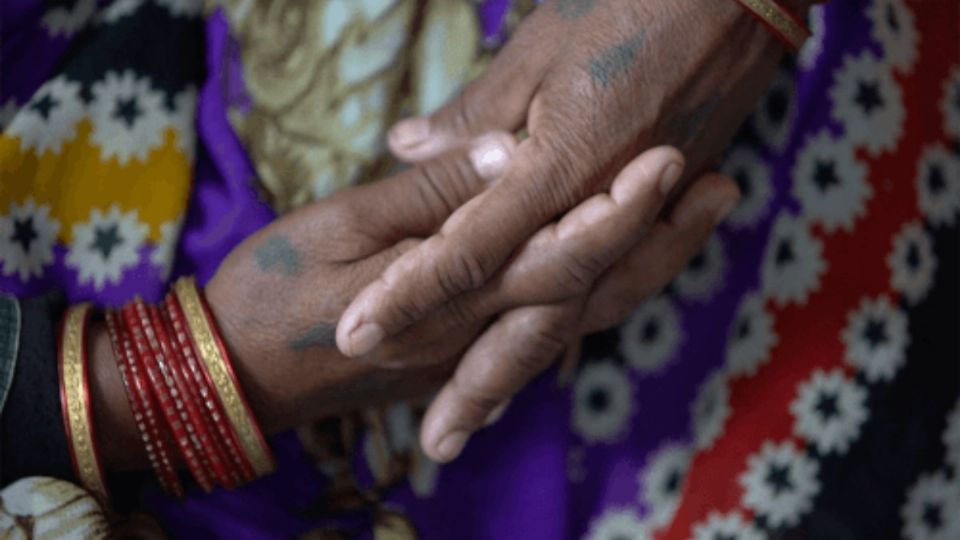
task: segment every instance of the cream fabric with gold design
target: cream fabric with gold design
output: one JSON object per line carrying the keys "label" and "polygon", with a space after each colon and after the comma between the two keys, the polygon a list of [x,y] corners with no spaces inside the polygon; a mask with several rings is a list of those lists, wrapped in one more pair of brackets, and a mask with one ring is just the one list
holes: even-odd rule
{"label": "cream fabric with gold design", "polygon": [[403,113],[419,114],[435,109],[456,92],[487,60],[481,46],[475,5],[467,0],[322,0],[303,2],[296,0],[219,0],[229,19],[234,37],[240,45],[244,79],[252,104],[249,108],[231,107],[228,117],[249,150],[260,179],[276,209],[283,211],[351,185],[382,177],[393,166],[385,154],[384,133]]}
{"label": "cream fabric with gold design", "polygon": [[26,477],[0,490],[0,537],[7,539],[53,538],[64,539],[96,539],[109,537],[109,528],[104,512],[93,497],[81,488],[66,481],[45,477]]}

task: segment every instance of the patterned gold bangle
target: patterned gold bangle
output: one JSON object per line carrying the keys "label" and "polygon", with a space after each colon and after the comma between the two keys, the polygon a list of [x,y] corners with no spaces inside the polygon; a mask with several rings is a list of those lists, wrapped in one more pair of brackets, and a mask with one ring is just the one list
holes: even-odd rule
{"label": "patterned gold bangle", "polygon": [[106,507],[109,497],[103,475],[103,470],[97,453],[86,365],[86,346],[85,331],[91,310],[91,304],[85,303],[69,307],[66,313],[61,330],[59,368],[61,403],[67,439],[73,466],[80,483],[87,489]]}
{"label": "patterned gold bangle", "polygon": [[206,369],[226,413],[230,424],[237,435],[244,450],[258,477],[274,472],[275,464],[272,453],[256,422],[251,409],[242,394],[239,383],[229,363],[226,353],[212,325],[212,320],[208,315],[193,278],[182,278],[175,283],[174,290],[185,316],[191,334],[202,362]]}
{"label": "patterned gold bangle", "polygon": [[798,18],[775,0],[736,0],[742,5],[777,35],[784,43],[795,51],[799,50],[810,36],[810,32]]}

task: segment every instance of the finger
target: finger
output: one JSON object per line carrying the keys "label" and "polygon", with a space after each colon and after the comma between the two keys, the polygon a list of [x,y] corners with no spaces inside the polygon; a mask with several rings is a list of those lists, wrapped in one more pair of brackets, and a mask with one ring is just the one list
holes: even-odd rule
{"label": "finger", "polygon": [[[418,343],[431,342],[456,329],[477,325],[494,315],[521,305],[551,304],[590,292],[590,301],[580,334],[597,331],[615,324],[635,309],[642,300],[660,289],[677,275],[699,251],[715,229],[715,225],[728,214],[740,197],[735,182],[725,176],[707,175],[697,179],[678,201],[671,216],[659,222],[645,235],[616,219],[586,226],[583,233],[558,241],[553,226],[541,230],[510,262],[504,271],[481,289],[460,296],[436,310],[427,318],[377,348],[378,357],[396,359],[394,367],[408,367],[412,362],[408,359],[399,360],[403,351]],[[592,258],[594,269],[603,265],[595,259],[602,250],[597,247],[605,242],[624,242],[628,252],[620,258],[614,251],[607,254],[618,259],[596,282],[583,269],[589,264],[571,261],[579,257]],[[646,210],[637,210],[629,206],[621,213],[631,217],[657,213],[656,205],[650,205]],[[575,347],[569,346],[567,366],[575,363],[571,355]],[[575,211],[567,216],[575,221]]]}
{"label": "finger", "polygon": [[683,174],[683,156],[672,147],[659,147],[646,152],[629,163],[614,180],[608,193],[594,195],[570,211],[557,223],[543,228],[525,245],[497,279],[496,287],[500,295],[514,302],[501,307],[512,307],[517,305],[553,303],[589,291],[597,278],[632,248],[653,224],[664,205],[667,196]]}
{"label": "finger", "polygon": [[729,213],[739,200],[739,190],[733,180],[723,175],[711,174],[696,180],[677,203],[669,219],[659,221],[643,239],[599,279],[589,297],[582,320],[581,333],[586,334],[606,329],[618,323],[631,313],[641,301],[662,288],[684,269],[689,262],[702,248],[717,226]]}
{"label": "finger", "polygon": [[[453,150],[437,158],[423,162],[382,181],[358,187],[329,198],[329,205],[360,218],[349,221],[359,223],[367,237],[376,239],[378,245],[365,246],[365,252],[356,258],[374,253],[406,237],[424,237],[434,233],[455,210],[488,187],[491,182],[500,178],[516,147],[514,136],[504,132],[489,132],[475,139],[466,148]],[[331,223],[328,230],[336,230],[338,223]],[[342,219],[333,213],[329,219],[335,220]]]}
{"label": "finger", "polygon": [[[592,294],[591,315],[585,318],[581,334],[596,331],[616,323],[634,310],[640,301],[661,288],[682,270],[713,231],[715,220],[726,214],[738,198],[733,180],[714,175],[698,178],[691,188],[682,194],[673,216],[656,224],[652,232],[646,235],[616,221],[587,225],[584,234],[558,241],[553,226],[542,229],[507,264],[502,272],[482,288],[459,296],[435,310],[427,317],[396,335],[383,341],[366,360],[394,368],[406,368],[416,364],[421,357],[411,357],[407,352],[412,348],[422,348],[423,344],[441,342],[450,332],[485,324],[491,317],[521,305],[553,304],[575,296]],[[618,257],[617,262],[597,281],[582,268],[599,268],[597,245],[625,239],[628,253],[622,257],[610,252],[608,257]],[[564,383],[575,363],[575,345],[567,348],[568,357],[560,374],[560,384]],[[656,204],[645,210],[627,209],[624,213],[631,217],[656,214]],[[578,256],[592,263],[573,262]],[[570,220],[575,220],[575,213],[571,211]]]}
{"label": "finger", "polygon": [[389,131],[387,139],[390,151],[402,161],[415,162],[431,158],[464,144],[478,135],[495,129],[513,133],[523,125],[528,107],[542,72],[547,63],[542,57],[543,47],[529,48],[525,51],[515,51],[523,48],[522,38],[509,42],[494,59],[482,75],[470,83],[451,101],[430,116],[409,118],[399,122]]}
{"label": "finger", "polygon": [[510,400],[508,399],[493,409],[484,420],[483,427],[488,427],[498,422],[502,418],[510,404]]}
{"label": "finger", "polygon": [[470,435],[482,427],[497,409],[563,353],[569,328],[575,327],[581,304],[578,300],[561,304],[519,308],[503,315],[478,339],[465,355],[452,377],[445,385],[431,404],[424,418],[421,429],[421,444],[426,454],[435,461],[446,462],[458,456]]}
{"label": "finger", "polygon": [[[477,289],[489,280],[515,248],[531,235],[550,215],[542,209],[553,207],[556,201],[538,204],[522,203],[538,196],[533,193],[551,184],[542,178],[526,184],[518,183],[515,165],[529,139],[521,144],[503,180],[453,214],[437,234],[395,261],[380,278],[362,291],[345,311],[337,329],[338,348],[348,356],[360,356],[373,349],[383,338],[394,335],[462,293]],[[592,284],[586,277],[604,271],[603,261],[611,263],[627,243],[624,232],[643,224],[653,213],[642,211],[648,206],[659,208],[682,170],[682,156],[675,150],[664,147],[646,152],[627,166],[615,181],[609,194],[590,199],[555,226],[547,229],[548,239],[531,243],[535,252],[547,246],[571,244],[566,251],[550,250],[543,251],[561,259],[576,286]],[[523,273],[528,271],[524,264],[510,266],[508,272]],[[541,289],[518,286],[516,293]],[[512,174],[514,179],[512,185],[505,184]],[[589,234],[599,228],[603,233]]]}
{"label": "finger", "polygon": [[[564,344],[565,335],[579,335],[598,320],[609,316],[610,306],[622,303],[625,297],[632,306],[673,278],[701,247],[716,226],[738,201],[739,193],[731,178],[711,174],[698,180],[679,201],[670,221],[659,223],[650,236],[628,254],[627,261],[616,264],[603,278],[585,305],[572,306],[574,300],[564,305],[519,308],[507,313],[491,326],[469,350],[451,379],[432,404],[424,420],[421,437],[426,454],[439,461],[450,461],[459,454],[471,434],[482,426],[494,408],[511,397],[553,361],[563,348],[570,360],[573,348]],[[572,313],[578,314],[573,320],[587,321],[582,331],[563,330]],[[649,264],[666,254],[667,264]]]}

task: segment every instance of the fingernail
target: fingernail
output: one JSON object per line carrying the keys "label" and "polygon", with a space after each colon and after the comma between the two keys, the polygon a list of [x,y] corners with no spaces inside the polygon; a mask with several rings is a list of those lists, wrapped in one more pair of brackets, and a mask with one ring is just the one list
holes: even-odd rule
{"label": "fingernail", "polygon": [[490,412],[484,422],[484,426],[487,427],[492,425],[501,419],[505,412],[510,402],[508,401],[502,403]]}
{"label": "fingernail", "polygon": [[438,445],[438,456],[443,462],[447,462],[451,461],[460,455],[465,445],[469,435],[466,431],[457,430],[449,433],[441,439]]}
{"label": "fingernail", "polygon": [[505,171],[510,155],[500,136],[492,135],[484,135],[476,140],[471,146],[469,153],[469,158],[476,172],[483,178],[487,180],[493,180],[499,178]]}
{"label": "fingernail", "polygon": [[425,118],[416,117],[403,120],[396,124],[390,131],[389,137],[397,146],[407,148],[419,145],[429,137],[430,133],[430,125],[429,120]]}
{"label": "fingernail", "polygon": [[665,196],[669,195],[679,180],[683,170],[683,166],[676,162],[670,162],[662,172],[659,182],[659,187],[661,194]]}
{"label": "fingernail", "polygon": [[736,198],[728,198],[720,204],[717,208],[715,216],[715,223],[719,224],[725,220],[737,205],[740,199]]}
{"label": "fingernail", "polygon": [[371,351],[385,336],[385,332],[378,324],[372,323],[364,323],[349,333],[348,339],[349,339],[351,351],[351,356],[361,356]]}

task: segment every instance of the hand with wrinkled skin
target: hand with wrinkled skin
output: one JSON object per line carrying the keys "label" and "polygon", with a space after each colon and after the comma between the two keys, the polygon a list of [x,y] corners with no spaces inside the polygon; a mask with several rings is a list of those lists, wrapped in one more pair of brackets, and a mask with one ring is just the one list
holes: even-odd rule
{"label": "hand with wrinkled skin", "polygon": [[[446,316],[424,321],[388,341],[363,362],[345,358],[335,348],[333,333],[338,317],[354,295],[383,272],[386,266],[434,232],[451,212],[494,184],[514,149],[513,139],[504,133],[481,137],[473,147],[419,165],[384,181],[343,192],[286,215],[244,241],[226,258],[206,288],[206,296],[241,383],[265,432],[274,432],[326,416],[425,395],[448,382],[444,395],[460,396],[464,376],[472,379],[479,394],[502,402],[551,361],[560,350],[543,344],[602,327],[633,303],[609,304],[607,299],[630,290],[641,296],[665,284],[693,255],[737,199],[735,183],[721,176],[705,177],[678,206],[669,221],[658,222],[637,248],[632,244],[659,212],[664,200],[658,184],[668,164],[682,164],[682,155],[670,148],[657,148],[632,161],[607,193],[593,197],[535,235],[506,265],[496,285],[463,297]],[[140,467],[146,463],[104,327],[96,324],[91,331],[91,387],[97,424],[112,433],[117,443],[104,450],[108,468]],[[478,411],[453,408],[438,418],[462,431],[476,429]],[[556,314],[570,298],[580,302],[583,322]],[[597,281],[582,272],[584,261],[613,267]],[[484,359],[507,350],[522,360],[515,365],[491,364]],[[639,263],[658,252],[659,264]],[[435,441],[430,450],[438,460],[453,456],[435,451]],[[470,346],[470,351],[458,367],[457,361]]]}
{"label": "hand with wrinkled skin", "polygon": [[[472,163],[469,149],[454,151],[441,159],[425,162],[377,183],[347,190],[285,215],[234,247],[205,288],[206,298],[229,351],[234,369],[263,429],[269,434],[326,416],[358,410],[404,398],[423,396],[443,383],[451,374],[454,361],[481,329],[482,322],[453,330],[427,348],[412,340],[398,339],[393,353],[418,366],[404,370],[386,369],[372,362],[358,362],[340,355],[334,345],[334,327],[343,309],[360,289],[378,276],[387,264],[434,232],[451,211],[488,187],[497,177],[514,144],[511,136],[500,134],[479,140],[498,142],[499,152],[480,152],[479,167]],[[91,329],[91,388],[97,425],[114,435],[117,442],[104,448],[107,466],[125,468],[142,466],[146,461],[104,325],[95,323]]]}
{"label": "hand with wrinkled skin", "polygon": [[499,416],[513,396],[563,354],[566,367],[575,365],[582,336],[612,327],[624,319],[645,299],[653,295],[673,279],[700,250],[721,220],[728,214],[739,198],[738,188],[731,179],[715,175],[707,175],[700,178],[679,200],[668,218],[659,220],[630,251],[597,279],[586,293],[552,304],[522,306],[507,312],[490,325],[465,354],[453,375],[430,405],[421,427],[421,444],[426,454],[436,461],[447,462],[458,457],[470,435]]}
{"label": "hand with wrinkled skin", "polygon": [[[599,194],[571,210],[560,221],[541,230],[514,255],[494,284],[468,295],[388,341],[361,361],[345,358],[334,348],[333,327],[350,300],[398,257],[421,243],[445,221],[452,211],[492,186],[514,148],[513,139],[503,132],[482,137],[471,150],[457,150],[444,158],[428,161],[384,181],[342,192],[285,216],[242,243],[226,259],[207,288],[207,296],[230,350],[240,365],[239,374],[262,420],[270,429],[295,425],[320,416],[422,394],[439,386],[454,369],[456,361],[493,318],[518,306],[538,306],[586,296],[598,276],[584,273],[587,263],[606,268],[623,258],[659,213],[665,199],[659,188],[661,175],[672,166],[678,175],[684,159],[675,149],[657,147],[631,162],[608,193]],[[692,244],[690,251],[676,254],[672,270],[692,256],[737,195],[729,180],[716,181],[707,205],[696,207],[686,223],[669,233],[675,242]],[[535,330],[532,335],[514,334],[509,340],[518,351],[525,348],[523,341],[539,338]],[[540,325],[542,314],[530,319]]]}
{"label": "hand with wrinkled skin", "polygon": [[[769,83],[783,49],[768,31],[732,0],[552,0],[533,11],[482,76],[432,117],[404,120],[390,132],[390,148],[400,158],[412,162],[433,157],[491,129],[513,131],[525,126],[530,136],[520,144],[501,182],[452,215],[439,233],[399,259],[353,301],[337,327],[337,345],[348,356],[361,356],[462,294],[483,287],[497,274],[513,252],[543,225],[605,187],[626,162],[654,144],[671,144],[683,150],[691,175],[701,171],[723,148]],[[790,0],[800,13],[810,0]]]}
{"label": "hand with wrinkled skin", "polygon": [[[783,50],[772,35],[732,0],[557,0],[545,3],[527,19],[481,77],[432,117],[404,120],[390,132],[390,147],[399,158],[412,162],[433,157],[489,129],[516,130],[525,126],[530,136],[520,144],[503,180],[454,214],[433,237],[401,257],[350,304],[337,327],[337,345],[346,354],[358,357],[388,345],[393,336],[439,315],[462,313],[463,298],[496,284],[513,252],[544,224],[608,185],[610,177],[630,158],[655,143],[672,143],[684,151],[691,175],[703,169],[720,153],[770,80]],[[520,308],[505,314],[472,346],[457,373],[428,412],[421,435],[423,447],[436,460],[450,460],[458,454],[466,438],[535,373],[544,369],[562,349],[575,356],[580,332],[540,332],[540,328],[575,328],[578,320],[591,320],[582,310],[604,318],[603,328],[616,323],[653,289],[637,283],[643,294],[621,285],[624,294],[584,293],[544,309]],[[519,329],[525,326],[554,340],[531,334],[523,343],[534,343],[551,354],[501,346],[519,339]],[[633,251],[646,254],[632,266],[656,265],[675,246],[664,244],[661,253],[642,249],[647,241]],[[582,285],[606,270],[594,259],[575,272],[587,276]],[[787,0],[797,13],[805,12],[810,0]],[[683,267],[677,265],[672,273],[658,274],[656,282],[665,283]],[[537,324],[525,323],[524,313],[538,312]],[[674,197],[690,184],[684,181],[671,188]],[[693,253],[674,259],[684,263]]]}

